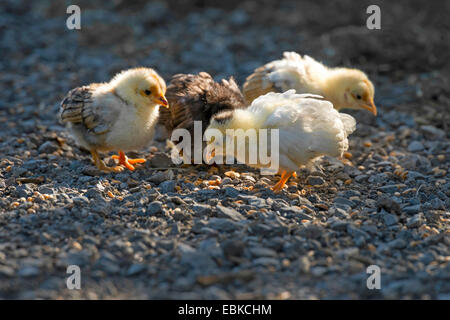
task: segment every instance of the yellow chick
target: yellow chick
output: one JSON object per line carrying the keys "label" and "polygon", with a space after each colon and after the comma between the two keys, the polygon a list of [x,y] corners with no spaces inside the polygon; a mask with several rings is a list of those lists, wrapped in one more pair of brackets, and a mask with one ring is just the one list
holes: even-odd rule
{"label": "yellow chick", "polygon": [[248,105],[256,98],[269,92],[284,92],[290,89],[295,89],[297,93],[310,93],[320,95],[333,103],[334,107],[338,110],[347,108],[350,109],[365,109],[377,116],[377,109],[374,103],[374,86],[365,73],[357,69],[341,68],[330,68],[323,65],[307,55],[301,56],[297,53],[293,52],[283,52],[284,59],[273,61],[256,69],[246,80],[243,86],[243,93]]}
{"label": "yellow chick", "polygon": [[[64,122],[68,122],[78,143],[91,152],[95,165],[101,170],[107,172],[119,172],[126,168],[130,170],[135,170],[134,164],[145,162],[145,159],[129,159],[124,152],[139,149],[145,146],[152,140],[159,113],[159,104],[168,108],[168,103],[165,97],[166,86],[165,82],[152,68],[137,68],[123,71],[115,75],[109,83],[94,83],[87,86],[79,87],[71,90],[60,104],[60,119]],[[108,151],[118,151],[118,156],[113,156],[118,162],[119,166],[109,167],[100,159],[98,152],[106,152]]]}
{"label": "yellow chick", "polygon": [[[237,145],[238,131],[245,132],[249,129],[256,129],[258,138],[261,129],[266,129],[270,135],[273,129],[278,129],[278,140],[267,139],[266,149],[271,152],[262,151],[273,156],[278,153],[278,168],[272,168],[281,173],[281,180],[271,189],[276,192],[281,191],[288,180],[300,167],[307,165],[316,158],[326,155],[340,157],[348,148],[348,137],[355,129],[356,123],[354,118],[348,114],[340,113],[334,108],[331,102],[325,100],[320,96],[308,94],[296,94],[294,89],[282,93],[269,93],[254,100],[247,109],[237,109],[220,113],[213,117],[207,130],[216,129],[227,139]],[[214,138],[210,139],[208,147],[212,151],[206,159],[208,163],[214,158],[219,159],[225,155],[231,155],[239,162],[258,168],[268,168],[270,164],[258,158],[256,162],[249,164],[250,154],[261,154],[260,142],[252,143],[248,139],[239,147],[229,147],[232,145]],[[258,149],[250,149],[256,145]]]}

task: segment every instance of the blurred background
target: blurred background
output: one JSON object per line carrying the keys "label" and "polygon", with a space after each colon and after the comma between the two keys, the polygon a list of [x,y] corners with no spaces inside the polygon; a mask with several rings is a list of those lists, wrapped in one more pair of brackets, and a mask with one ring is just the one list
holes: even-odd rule
{"label": "blurred background", "polygon": [[[107,81],[116,71],[135,66],[150,66],[156,68],[168,82],[173,74],[206,71],[218,79],[232,75],[242,84],[246,77],[257,67],[267,62],[281,57],[283,51],[288,50],[310,55],[330,66],[340,65],[357,67],[367,72],[377,87],[376,102],[381,110],[408,104],[407,109],[427,108],[422,103],[412,104],[424,100],[445,102],[428,109],[441,128],[446,125],[442,114],[448,106],[449,99],[450,49],[450,1],[444,1],[348,1],[289,1],[241,1],[198,0],[194,1],[104,1],[82,0],[76,2],[81,9],[81,30],[67,30],[66,25],[66,9],[72,1],[8,1],[2,1],[0,19],[0,49],[1,53],[0,71],[1,105],[15,108],[34,103],[41,105],[40,116],[44,121],[57,110],[59,101],[67,91],[73,87],[96,81]],[[381,9],[381,30],[366,29],[367,7],[376,3]],[[20,99],[20,105],[14,105]]]}

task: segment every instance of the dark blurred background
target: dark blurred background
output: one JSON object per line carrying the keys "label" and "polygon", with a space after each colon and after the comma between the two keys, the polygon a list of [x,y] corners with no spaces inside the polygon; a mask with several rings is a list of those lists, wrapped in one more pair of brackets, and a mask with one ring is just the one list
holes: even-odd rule
{"label": "dark blurred background", "polygon": [[[1,105],[11,107],[16,103],[41,105],[43,114],[56,112],[58,103],[69,88],[96,81],[106,81],[116,72],[125,68],[142,65],[154,67],[169,81],[172,74],[205,71],[218,78],[234,75],[240,85],[255,68],[271,60],[279,58],[285,50],[308,54],[330,66],[341,65],[357,67],[367,72],[377,87],[376,101],[381,109],[395,107],[429,113],[439,122],[438,127],[445,127],[442,114],[447,115],[449,106],[450,36],[450,1],[330,1],[324,0],[302,1],[241,1],[200,0],[194,1],[104,1],[82,0],[75,2],[81,9],[81,30],[67,30],[66,25],[66,9],[72,1],[9,1],[2,1],[0,19],[0,50],[1,54],[0,73]],[[381,30],[366,29],[367,7],[376,3],[381,9]]]}

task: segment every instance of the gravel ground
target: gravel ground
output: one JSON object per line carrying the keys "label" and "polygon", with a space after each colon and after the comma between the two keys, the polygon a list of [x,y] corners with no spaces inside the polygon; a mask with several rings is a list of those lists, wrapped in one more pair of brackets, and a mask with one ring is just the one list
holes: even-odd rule
{"label": "gravel ground", "polygon": [[[365,29],[366,9],[370,2],[288,1],[228,1],[198,1],[187,4],[137,1],[131,6],[123,1],[78,1],[82,11],[82,29],[74,32],[65,28],[66,4],[62,1],[3,1],[0,13],[0,228],[0,298],[13,299],[129,298],[222,299],[352,299],[391,298],[450,299],[450,183],[449,174],[450,42],[449,1],[424,2],[414,1],[381,2],[382,30]],[[278,178],[259,175],[258,171],[242,166],[226,167],[188,166],[172,168],[162,134],[149,148],[136,153],[150,160],[134,173],[102,174],[94,167],[87,152],[79,149],[55,116],[63,96],[70,88],[96,81],[105,81],[119,70],[139,65],[155,67],[168,80],[174,73],[207,71],[219,78],[233,74],[241,84],[254,68],[280,56],[285,49],[309,54],[331,65],[348,65],[364,69],[375,82],[378,118],[366,112],[350,112],[358,121],[357,130],[350,138],[350,156],[342,161],[326,157],[313,168],[302,170],[281,194],[273,194],[269,188]],[[72,264],[81,266],[82,290],[66,289],[66,267]],[[381,290],[366,289],[366,267],[375,264],[381,267]]]}

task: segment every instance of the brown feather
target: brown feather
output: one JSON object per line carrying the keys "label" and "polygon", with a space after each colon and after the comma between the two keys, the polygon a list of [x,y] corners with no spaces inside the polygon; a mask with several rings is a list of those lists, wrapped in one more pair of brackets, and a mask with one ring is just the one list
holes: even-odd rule
{"label": "brown feather", "polygon": [[193,121],[202,121],[202,128],[203,132],[209,124],[211,117],[221,111],[245,107],[244,99],[237,85],[233,79],[225,80],[217,83],[207,72],[201,72],[197,75],[189,74],[178,74],[173,77],[167,89],[166,96],[169,102],[170,109],[160,110],[160,115],[159,122],[165,126],[169,133],[178,128],[184,128],[190,130],[193,135]]}
{"label": "brown feather", "polygon": [[93,88],[90,86],[84,86],[70,90],[66,96],[61,103],[60,108],[60,117],[63,122],[82,123],[85,113],[84,109],[86,104],[91,101]]}
{"label": "brown feather", "polygon": [[63,122],[70,122],[74,124],[80,124],[93,133],[98,134],[104,133],[107,128],[101,125],[97,116],[93,109],[92,100],[92,92],[102,84],[96,83],[86,86],[78,87],[71,90],[68,93],[61,103],[60,108],[60,117]]}
{"label": "brown feather", "polygon": [[[226,110],[232,110],[238,108],[243,108],[246,106],[242,94],[233,78],[216,82],[207,72],[201,72],[197,75],[191,74],[178,74],[173,77],[167,89],[166,94],[169,104],[169,109],[160,109],[160,113],[159,122],[164,125],[170,136],[175,129],[183,128],[188,130],[191,134],[193,147],[194,131],[194,121],[202,121],[202,135],[208,126],[212,117],[219,112]],[[182,141],[174,141],[175,144]]]}
{"label": "brown feather", "polygon": [[[270,92],[276,92],[278,91],[275,87],[273,83],[268,80],[267,75],[270,71],[264,66],[263,66],[256,69],[254,73],[247,77],[246,81],[243,86],[243,93],[246,103],[249,104],[255,99],[260,96]],[[264,83],[265,87],[262,87]]]}

